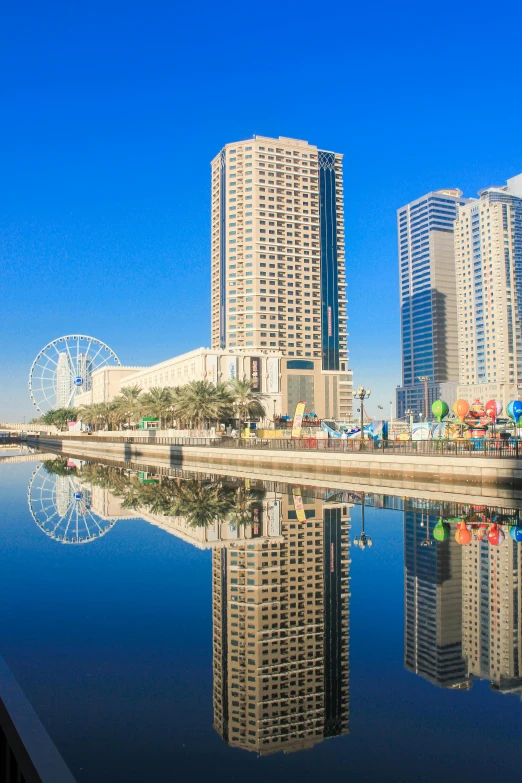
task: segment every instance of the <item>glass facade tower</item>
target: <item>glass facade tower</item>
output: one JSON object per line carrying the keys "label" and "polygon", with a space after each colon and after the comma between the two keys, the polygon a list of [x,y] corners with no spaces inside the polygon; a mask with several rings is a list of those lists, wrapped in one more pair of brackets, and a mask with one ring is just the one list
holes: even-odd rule
{"label": "glass facade tower", "polygon": [[408,409],[415,414],[423,413],[425,405],[425,387],[421,377],[427,377],[428,409],[439,394],[440,382],[458,381],[457,317],[454,247],[454,223],[459,205],[467,203],[459,189],[434,191],[398,210],[398,243],[400,290],[402,358],[402,384],[397,390],[397,417],[403,417]]}

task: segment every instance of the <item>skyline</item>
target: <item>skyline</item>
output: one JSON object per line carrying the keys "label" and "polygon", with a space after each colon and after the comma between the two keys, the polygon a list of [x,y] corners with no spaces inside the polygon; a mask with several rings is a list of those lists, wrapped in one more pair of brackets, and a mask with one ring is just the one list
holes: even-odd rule
{"label": "skyline", "polygon": [[[219,13],[211,8],[198,26],[190,11],[177,12],[157,2],[143,19],[131,3],[123,20],[116,4],[106,11],[95,3],[86,17],[65,5],[44,11],[33,3],[28,24],[27,10],[9,9],[2,39],[1,61],[9,77],[3,90],[9,121],[2,126],[3,182],[0,210],[0,249],[3,270],[2,303],[10,319],[4,319],[0,343],[0,417],[11,420],[35,414],[27,392],[27,373],[36,353],[51,340],[68,333],[89,333],[110,345],[125,365],[150,364],[210,343],[210,161],[227,142],[256,135],[295,137],[344,154],[348,342],[355,383],[372,387],[369,412],[393,399],[400,376],[400,340],[396,224],[396,209],[428,192],[442,188],[461,188],[465,197],[476,197],[478,189],[502,183],[522,171],[522,155],[517,135],[521,65],[516,55],[516,10],[507,32],[501,20],[488,18],[487,40],[479,12],[469,21],[463,8],[452,9],[452,29],[447,31],[444,15],[432,20],[410,2],[402,4],[399,18],[386,8],[375,20],[366,9],[336,8],[341,29],[339,50],[331,51],[327,38],[317,40],[313,26],[300,32],[301,47],[287,54],[257,28],[255,10],[243,8],[228,28],[229,47],[214,37]],[[484,133],[478,123],[477,107],[491,89],[499,106],[510,106],[509,123],[503,122],[501,111]],[[491,70],[475,82],[469,77],[487,44],[488,51],[502,50],[502,80]],[[279,78],[282,72],[301,79],[289,114],[287,80]],[[319,104],[336,110],[329,115],[297,97],[303,91],[319,95]],[[281,35],[294,35],[292,14],[281,20]],[[444,104],[433,110],[433,91],[444,86]],[[269,59],[251,57],[259,43]],[[238,59],[249,67],[237,68]]]}

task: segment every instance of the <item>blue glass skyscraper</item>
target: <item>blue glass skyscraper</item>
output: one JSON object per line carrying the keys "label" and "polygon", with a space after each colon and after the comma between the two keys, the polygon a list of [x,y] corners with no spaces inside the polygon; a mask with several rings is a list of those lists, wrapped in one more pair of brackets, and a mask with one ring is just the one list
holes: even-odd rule
{"label": "blue glass skyscraper", "polygon": [[[432,402],[439,397],[440,383],[458,380],[457,313],[454,244],[454,223],[459,205],[467,203],[459,189],[433,191],[398,210],[398,243],[401,317],[402,385],[397,388],[397,417],[403,417],[408,409],[415,414],[424,414],[430,411]],[[427,384],[419,378],[428,378]]]}

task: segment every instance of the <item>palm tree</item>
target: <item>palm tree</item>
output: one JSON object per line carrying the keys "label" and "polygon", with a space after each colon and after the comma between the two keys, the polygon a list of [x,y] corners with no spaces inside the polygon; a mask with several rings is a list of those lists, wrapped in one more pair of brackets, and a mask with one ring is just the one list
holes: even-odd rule
{"label": "palm tree", "polygon": [[64,429],[69,421],[76,421],[79,412],[75,409],[66,407],[50,411],[44,415],[43,419],[46,424],[53,424],[60,429]]}
{"label": "palm tree", "polygon": [[136,421],[140,414],[142,409],[142,404],[140,400],[142,393],[141,388],[137,383],[135,385],[123,388],[118,396],[114,398],[113,402],[116,408],[117,414],[120,421],[126,421],[130,427],[131,421]]}
{"label": "palm tree", "polygon": [[82,405],[80,409],[79,414],[83,422],[94,426],[95,430],[103,428],[108,429],[112,428],[117,417],[116,410],[113,403],[93,403],[89,405]]}
{"label": "palm tree", "polygon": [[259,503],[265,497],[265,491],[249,488],[248,490],[244,485],[240,485],[235,491],[234,503],[231,509],[230,519],[238,526],[252,524],[253,518],[254,503]]}
{"label": "palm tree", "polygon": [[193,381],[182,387],[180,394],[180,399],[183,404],[184,415],[189,419],[196,422],[198,429],[202,428],[203,422],[208,421],[218,420],[223,410],[224,404],[223,393],[222,389],[217,387],[209,381]]}
{"label": "palm tree", "polygon": [[224,520],[230,512],[234,500],[233,491],[214,483],[206,483],[196,479],[183,481],[179,488],[179,515],[184,517],[188,525],[195,527],[206,527],[215,521]]}
{"label": "palm tree", "polygon": [[53,460],[46,460],[42,463],[44,468],[47,473],[62,476],[76,474],[77,470],[75,466],[72,467],[68,466],[68,459],[59,457]]}
{"label": "palm tree", "polygon": [[162,429],[162,421],[167,415],[172,402],[172,395],[169,387],[152,387],[147,393],[142,395],[139,399],[142,408],[142,412],[153,416],[159,418],[159,428]]}
{"label": "palm tree", "polygon": [[247,418],[264,418],[266,415],[266,410],[261,401],[267,399],[267,395],[253,391],[254,382],[243,375],[243,379],[233,378],[229,381],[229,386],[233,401],[233,406],[239,420],[239,432],[241,433],[242,422]]}

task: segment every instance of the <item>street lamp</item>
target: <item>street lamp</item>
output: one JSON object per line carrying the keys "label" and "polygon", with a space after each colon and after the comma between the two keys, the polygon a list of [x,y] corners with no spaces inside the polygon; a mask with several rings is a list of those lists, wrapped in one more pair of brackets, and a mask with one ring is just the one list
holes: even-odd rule
{"label": "street lamp", "polygon": [[420,524],[422,528],[425,524],[426,530],[426,536],[424,540],[420,544],[421,547],[429,547],[433,545],[433,541],[429,537],[430,532],[429,527],[429,514],[426,515],[426,522],[425,520],[425,516],[423,511]]}
{"label": "street lamp", "polygon": [[430,380],[430,376],[426,376],[418,376],[418,380],[424,384],[424,414],[426,419],[428,419],[428,383]]}
{"label": "street lamp", "polygon": [[405,411],[405,414],[409,417],[409,421],[410,439],[410,441],[412,437],[413,417],[413,410],[409,409]]}
{"label": "street lamp", "polygon": [[360,408],[358,409],[361,415],[360,420],[361,444],[364,439],[364,434],[363,430],[364,424],[364,408],[363,401],[370,397],[371,391],[370,389],[365,389],[361,384],[358,389],[353,392],[353,397],[360,400]]}
{"label": "street lamp", "polygon": [[373,543],[371,537],[365,534],[365,496],[364,492],[362,495],[361,514],[361,536],[355,536],[353,541],[354,545],[358,547],[364,551],[367,547],[371,547]]}
{"label": "street lamp", "polygon": [[273,423],[274,431],[276,428],[276,404],[277,400],[275,399],[273,399]]}

